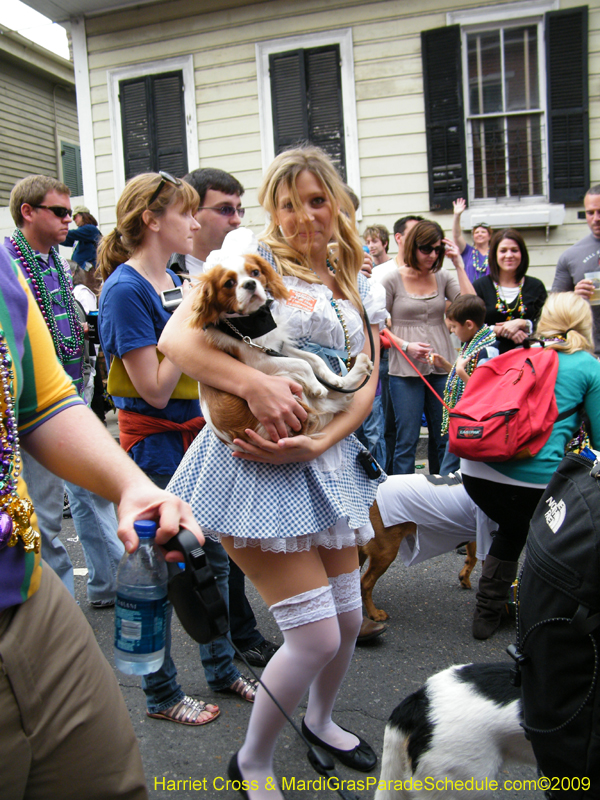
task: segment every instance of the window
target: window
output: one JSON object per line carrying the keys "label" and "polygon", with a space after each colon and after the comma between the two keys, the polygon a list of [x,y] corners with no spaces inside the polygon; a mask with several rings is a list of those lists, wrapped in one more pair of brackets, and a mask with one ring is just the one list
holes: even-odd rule
{"label": "window", "polygon": [[589,151],[587,73],[587,7],[534,14],[549,4],[532,2],[453,13],[448,16],[459,24],[421,32],[425,95],[430,201],[432,211],[452,207],[452,201],[461,195],[469,198],[469,204],[512,203],[524,200],[559,203],[579,201],[589,186]]}
{"label": "window", "polygon": [[360,197],[360,183],[352,34],[351,28],[256,43],[262,161],[264,169],[270,164],[276,154],[301,142],[310,142],[323,148],[331,157],[344,179]]}
{"label": "window", "polygon": [[182,73],[178,71],[170,74],[150,75],[120,82],[119,86],[126,181],[138,173],[165,170],[180,178],[188,172]]}
{"label": "window", "polygon": [[62,180],[69,188],[72,196],[83,196],[83,185],[80,146],[62,141],[60,142],[61,152]]}
{"label": "window", "polygon": [[179,177],[198,165],[199,157],[193,55],[185,55],[108,70],[108,96],[115,196],[120,195],[128,178],[141,172],[163,169]]}
{"label": "window", "polygon": [[346,180],[346,169],[339,44],[324,47],[270,54],[269,61],[273,115],[273,128],[276,154],[296,145],[306,142],[319,146],[328,153],[344,180]]}
{"label": "window", "polygon": [[497,198],[543,195],[542,166],[546,156],[543,152],[544,110],[541,105],[538,76],[538,25],[528,25],[516,27],[504,27],[491,31],[468,33],[466,37],[468,73],[467,141],[472,163],[472,199]]}

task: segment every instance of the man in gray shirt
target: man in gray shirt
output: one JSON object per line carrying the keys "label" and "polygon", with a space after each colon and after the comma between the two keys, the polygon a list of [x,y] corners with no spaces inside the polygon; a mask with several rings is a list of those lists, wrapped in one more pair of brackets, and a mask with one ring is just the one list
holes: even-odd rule
{"label": "man in gray shirt", "polygon": [[[591,233],[568,249],[560,256],[556,269],[551,291],[556,292],[572,291],[589,300],[594,292],[594,285],[591,281],[584,278],[585,273],[599,270],[600,252],[600,184],[590,187],[584,198],[584,205],[587,223],[590,229]],[[595,354],[600,357],[600,305],[592,305],[594,325]]]}

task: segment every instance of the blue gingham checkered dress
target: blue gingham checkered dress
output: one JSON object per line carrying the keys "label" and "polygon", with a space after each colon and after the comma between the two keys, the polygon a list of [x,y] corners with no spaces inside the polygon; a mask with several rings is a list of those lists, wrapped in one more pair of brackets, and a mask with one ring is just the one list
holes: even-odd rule
{"label": "blue gingham checkered dress", "polygon": [[[258,545],[267,550],[290,552],[308,549],[316,545],[337,548],[365,543],[373,536],[368,514],[381,480],[369,480],[356,456],[364,449],[353,435],[341,441],[320,457],[309,462],[274,465],[234,458],[230,449],[206,426],[189,449],[169,485],[169,490],[190,503],[196,519],[206,535],[219,540],[221,536],[233,536],[235,546]],[[316,305],[308,316],[314,318],[319,344],[336,349],[343,349],[343,332],[330,302],[331,291],[319,284],[307,284],[294,278],[285,278],[286,284],[316,298]],[[348,301],[342,301],[342,310],[350,335],[353,354],[362,351],[364,340],[360,315]],[[369,282],[360,280],[359,286],[370,321],[377,324],[385,318],[385,308],[379,306],[379,296],[369,291]],[[302,323],[297,326],[299,340],[305,339],[310,323],[305,312],[298,314],[294,308],[290,316],[297,316]]]}

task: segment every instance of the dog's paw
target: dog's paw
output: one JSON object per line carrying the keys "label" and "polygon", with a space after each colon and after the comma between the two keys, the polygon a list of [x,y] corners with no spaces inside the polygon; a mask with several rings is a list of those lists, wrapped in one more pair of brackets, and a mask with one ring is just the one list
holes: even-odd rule
{"label": "dog's paw", "polygon": [[463,574],[467,569],[462,569],[458,576],[461,588],[467,590],[471,590],[472,588],[469,576],[469,574]]}
{"label": "dog's paw", "polygon": [[372,362],[365,353],[360,353],[357,357],[354,365],[357,370],[361,372],[365,375],[370,375],[373,370],[373,364]]}
{"label": "dog's paw", "polygon": [[389,616],[384,610],[380,609],[373,608],[373,612],[368,612],[368,617],[375,621],[381,622],[389,619]]}

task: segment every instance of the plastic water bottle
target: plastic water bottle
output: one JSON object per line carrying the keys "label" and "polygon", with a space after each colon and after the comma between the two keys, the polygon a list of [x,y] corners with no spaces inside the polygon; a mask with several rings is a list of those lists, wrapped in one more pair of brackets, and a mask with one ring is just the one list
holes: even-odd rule
{"label": "plastic water bottle", "polygon": [[114,651],[116,667],[124,673],[140,675],[156,672],[164,662],[167,600],[167,565],[155,542],[156,523],[149,520],[138,520],[133,524],[140,541],[137,550],[131,554],[125,553],[117,570],[117,594],[115,616],[115,632]]}

